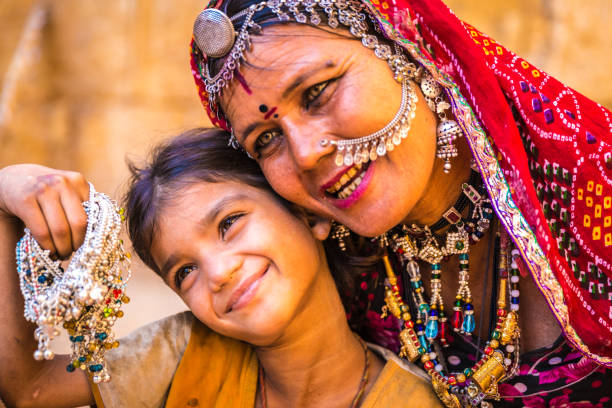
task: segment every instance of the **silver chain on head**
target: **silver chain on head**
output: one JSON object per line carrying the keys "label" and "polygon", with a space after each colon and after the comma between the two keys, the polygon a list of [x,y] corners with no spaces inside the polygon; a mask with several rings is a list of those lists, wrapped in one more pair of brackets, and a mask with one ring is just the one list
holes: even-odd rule
{"label": "silver chain on head", "polygon": [[[429,107],[438,115],[440,122],[436,132],[438,148],[436,156],[444,161],[444,172],[450,172],[450,159],[458,155],[457,149],[453,142],[462,135],[462,130],[456,121],[447,119],[445,111],[451,107],[445,100],[443,91],[431,75],[425,73],[406,57],[400,47],[396,45],[394,50],[390,45],[380,42],[378,36],[368,32],[367,13],[363,4],[357,0],[266,0],[252,5],[230,18],[218,9],[205,9],[199,14],[194,25],[194,39],[200,50],[207,58],[220,58],[225,56],[222,67],[216,75],[211,74],[208,64],[204,61],[203,78],[211,107],[216,105],[220,93],[229,83],[245,57],[245,51],[251,47],[250,33],[261,33],[263,28],[253,20],[255,14],[267,7],[283,22],[290,21],[317,26],[323,21],[319,9],[325,13],[329,27],[334,29],[342,25],[367,48],[372,49],[377,57],[387,62],[394,75],[395,80],[402,84],[402,100],[399,110],[389,124],[373,134],[355,139],[343,140],[321,140],[321,146],[334,145],[337,149],[336,162],[338,166],[364,163],[375,160],[398,146],[407,136],[417,103],[417,96],[410,80],[419,81],[421,89]],[[232,130],[228,145],[235,147],[240,146]],[[244,18],[241,29],[236,33],[232,23]]]}

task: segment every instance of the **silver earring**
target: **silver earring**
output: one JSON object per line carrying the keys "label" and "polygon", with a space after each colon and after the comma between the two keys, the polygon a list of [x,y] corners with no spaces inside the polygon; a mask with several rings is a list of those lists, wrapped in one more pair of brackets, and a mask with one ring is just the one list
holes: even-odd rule
{"label": "silver earring", "polygon": [[463,131],[457,122],[446,117],[446,111],[452,106],[444,99],[442,89],[430,74],[425,74],[421,81],[421,89],[431,110],[437,114],[440,120],[436,130],[437,142],[437,149],[436,156],[444,161],[443,171],[448,174],[451,168],[450,159],[458,155],[457,147],[453,142],[463,135]]}

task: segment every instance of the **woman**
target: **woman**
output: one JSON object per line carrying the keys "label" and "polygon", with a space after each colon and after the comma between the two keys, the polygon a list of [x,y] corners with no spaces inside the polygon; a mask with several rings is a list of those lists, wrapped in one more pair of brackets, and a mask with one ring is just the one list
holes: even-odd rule
{"label": "woman", "polygon": [[[0,225],[7,238],[3,243],[2,262],[3,332],[20,341],[2,343],[2,396],[14,406],[79,406],[93,403],[93,394],[99,407],[204,406],[218,407],[317,406],[387,407],[407,396],[420,400],[420,406],[440,406],[416,367],[411,367],[375,345],[376,355],[350,330],[321,242],[329,232],[330,222],[318,216],[311,216],[272,193],[255,163],[241,161],[241,153],[228,149],[223,140],[224,132],[195,129],[159,148],[146,168],[133,170],[133,179],[127,195],[129,232],[137,253],[185,302],[192,312],[176,315],[138,331],[123,341],[119,349],[106,353],[113,381],[89,386],[85,370],[67,374],[68,355],[37,363],[30,357],[34,342],[31,329],[18,319],[21,307],[10,248],[19,234],[11,229],[17,211],[39,240],[50,237],[58,247],[71,245],[71,240],[57,236],[57,230],[67,229],[78,246],[82,225],[74,222],[81,201],[87,196],[87,184],[79,175],[24,165],[1,171],[2,218]],[[386,355],[392,359],[386,365],[381,358]],[[26,177],[43,172],[45,177]]]}
{"label": "woman", "polygon": [[[460,20],[439,1],[253,1],[229,0],[213,2],[195,21],[191,65],[199,93],[213,123],[232,132],[231,142],[257,161],[275,191],[288,200],[336,220],[361,236],[378,237],[381,245],[396,254],[396,270],[404,270],[403,298],[412,311],[413,319],[380,320],[381,302],[357,302],[356,309],[367,310],[371,338],[407,348],[411,341],[397,341],[398,324],[411,325],[410,334],[419,337],[421,350],[411,358],[422,360],[440,397],[450,406],[475,404],[503,396],[500,406],[587,400],[598,404],[609,401],[601,381],[609,385],[612,362],[612,259],[611,118],[608,110],[569,89]],[[470,387],[470,381],[489,374],[495,363],[487,354],[496,343],[496,284],[490,271],[501,255],[496,234],[508,234],[522,260],[514,259],[513,311],[517,312],[522,298],[519,332],[522,355],[514,348],[504,350],[509,363],[499,369],[488,389]],[[365,276],[358,298],[378,298],[369,290],[382,280]],[[460,349],[473,346],[486,355],[474,365]],[[429,361],[429,353],[449,344],[452,337],[456,340],[434,366]],[[352,247],[343,226],[336,231],[341,246]],[[571,382],[560,381],[560,372],[573,374]],[[586,378],[596,381],[600,392],[593,392]],[[460,269],[456,279],[442,272]],[[449,336],[450,326],[465,336]],[[421,271],[432,268],[432,275],[421,278]],[[490,207],[499,223],[491,222]],[[549,365],[539,363],[554,356]],[[423,298],[422,285],[429,289]]]}

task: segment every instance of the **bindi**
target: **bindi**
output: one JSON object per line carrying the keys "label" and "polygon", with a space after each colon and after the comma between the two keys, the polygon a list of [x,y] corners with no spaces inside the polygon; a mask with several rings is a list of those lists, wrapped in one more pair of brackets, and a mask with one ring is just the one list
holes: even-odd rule
{"label": "bindi", "polygon": [[[266,120],[268,120],[273,114],[276,119],[278,116],[278,114],[275,114],[277,107],[272,107],[271,109],[267,110],[267,114],[266,112],[264,118]],[[261,107],[260,105],[260,109],[261,111]]]}

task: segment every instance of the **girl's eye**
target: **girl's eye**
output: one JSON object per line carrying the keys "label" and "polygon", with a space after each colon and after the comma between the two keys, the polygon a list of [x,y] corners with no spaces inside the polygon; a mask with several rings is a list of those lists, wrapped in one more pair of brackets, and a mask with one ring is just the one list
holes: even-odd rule
{"label": "girl's eye", "polygon": [[311,103],[315,101],[323,92],[328,85],[329,85],[330,81],[325,81],[314,85],[307,89],[304,96],[305,100],[305,105],[307,109],[309,108]]}
{"label": "girl's eye", "polygon": [[219,231],[222,239],[225,239],[225,235],[236,221],[245,214],[235,214],[226,217],[222,219],[219,225]]}
{"label": "girl's eye", "polygon": [[184,266],[177,270],[174,277],[176,288],[180,289],[183,281],[196,267],[195,265],[187,265],[189,266]]}

